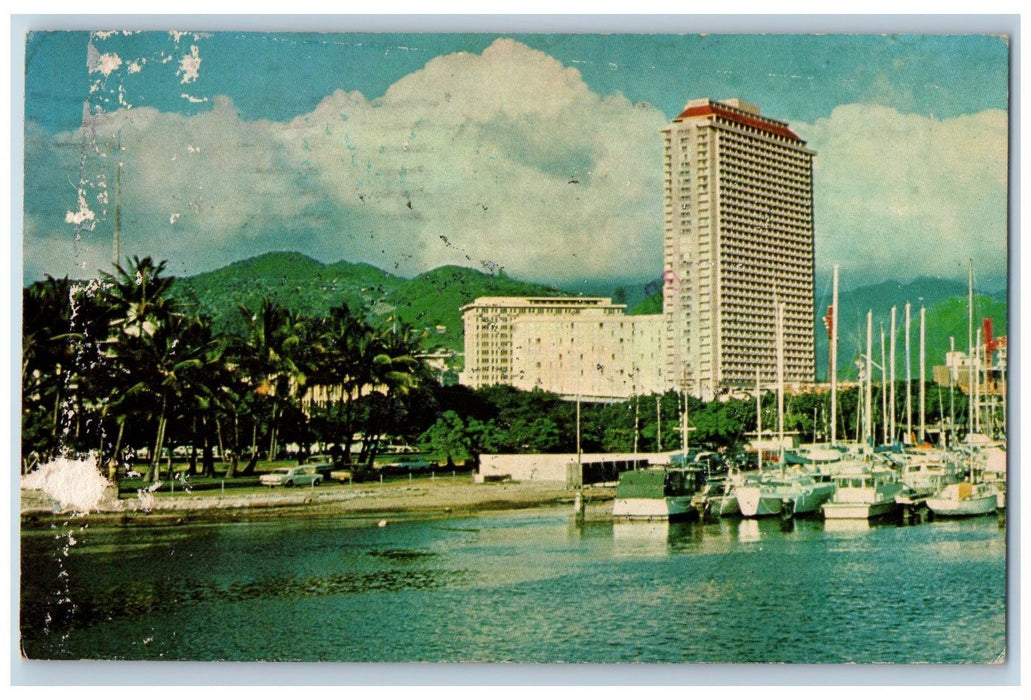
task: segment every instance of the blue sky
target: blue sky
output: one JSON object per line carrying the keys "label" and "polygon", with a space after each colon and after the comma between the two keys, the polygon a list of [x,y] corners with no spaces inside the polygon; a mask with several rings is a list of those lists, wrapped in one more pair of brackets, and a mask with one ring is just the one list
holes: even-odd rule
{"label": "blue sky", "polygon": [[407,277],[443,264],[457,264],[569,287],[584,279],[659,279],[662,265],[661,142],[659,131],[691,99],[740,97],[786,123],[818,152],[815,181],[818,274],[840,264],[844,286],[927,275],[964,279],[970,257],[982,287],[1003,287],[1007,257],[1008,43],[992,35],[700,34],[305,34],[250,32],[110,34],[46,31],[30,35],[26,43],[24,281],[52,275],[88,276],[111,265],[116,171],[121,163],[121,254],[166,258],[174,275],[193,274],[269,250],[298,250],[326,262],[360,260]]}

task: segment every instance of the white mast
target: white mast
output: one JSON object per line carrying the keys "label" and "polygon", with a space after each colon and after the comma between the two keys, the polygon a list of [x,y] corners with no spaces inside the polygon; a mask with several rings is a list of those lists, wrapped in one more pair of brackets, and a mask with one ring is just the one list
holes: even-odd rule
{"label": "white mast", "polygon": [[910,338],[910,330],[911,320],[910,313],[911,305],[907,302],[905,306],[905,341],[906,363],[906,441],[908,442],[912,434],[912,408],[911,385],[911,361]]}
{"label": "white mast", "polygon": [[830,371],[831,376],[830,437],[830,443],[833,447],[836,443],[837,411],[836,407],[837,401],[837,376],[836,372],[837,364],[838,322],[838,274],[839,266],[834,264],[833,272],[832,308],[831,319]]}
{"label": "white mast", "polygon": [[920,374],[919,397],[920,419],[920,442],[923,443],[925,439],[926,428],[925,419],[925,322],[926,318],[925,309],[922,305],[920,312]]}
{"label": "white mast", "polygon": [[872,324],[872,311],[868,309],[867,320],[866,350],[865,384],[864,393],[864,451],[869,450],[870,443],[872,436]]}
{"label": "white mast", "polygon": [[784,354],[783,331],[783,316],[784,306],[783,302],[777,302],[776,312],[777,334],[776,332],[777,349],[778,395],[778,435],[781,469],[784,470]]}
{"label": "white mast", "polygon": [[950,399],[950,412],[949,433],[951,439],[946,441],[946,445],[950,447],[955,435],[954,416],[954,389],[955,373],[958,369],[955,365],[955,341],[954,336],[950,336],[950,356],[949,377]]}
{"label": "white mast", "polygon": [[979,433],[982,431],[981,420],[981,398],[980,375],[980,366],[981,330],[979,327],[976,331],[976,343],[974,347],[973,360],[973,375],[974,379],[973,392],[974,420],[975,432]]}
{"label": "white mast", "polygon": [[884,445],[888,443],[887,399],[886,382],[887,365],[885,355],[885,336],[883,320],[880,324],[881,367],[882,383],[881,389],[882,399],[882,429]]}
{"label": "white mast", "polygon": [[897,437],[896,426],[896,417],[895,413],[896,407],[896,374],[895,370],[896,348],[896,308],[894,305],[891,309],[890,346],[890,419],[889,423],[892,444]]}
{"label": "white mast", "polygon": [[969,262],[968,279],[968,393],[968,432],[975,432],[974,413],[974,406],[971,405],[975,389],[975,380],[976,374],[974,366],[974,360],[975,350],[973,334],[973,285],[972,258]]}

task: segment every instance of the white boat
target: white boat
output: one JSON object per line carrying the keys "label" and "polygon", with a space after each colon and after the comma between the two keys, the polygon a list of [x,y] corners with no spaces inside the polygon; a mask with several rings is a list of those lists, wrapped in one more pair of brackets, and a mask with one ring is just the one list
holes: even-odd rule
{"label": "white boat", "polygon": [[735,489],[742,516],[749,518],[777,515],[784,517],[791,517],[819,512],[821,506],[832,497],[835,488],[833,483],[818,481],[807,473],[785,472],[764,473],[754,481],[741,484]]}
{"label": "white boat", "polygon": [[895,471],[887,468],[871,469],[863,465],[840,473],[832,479],[836,488],[832,498],[821,506],[825,519],[856,519],[867,520],[888,515],[896,508],[896,498],[905,488]]}
{"label": "white boat", "polygon": [[928,454],[917,454],[909,455],[908,461],[902,465],[901,479],[906,489],[908,498],[912,500],[918,500],[931,495],[940,491],[948,485],[962,481],[964,476],[962,467],[942,452],[936,452]]}
{"label": "white boat", "polygon": [[614,519],[639,520],[668,520],[687,519],[696,513],[691,501],[702,485],[703,474],[700,470],[679,468],[649,468],[627,471],[620,474],[613,506]]}
{"label": "white boat", "polygon": [[992,485],[996,490],[998,497],[998,508],[1002,509],[1006,508],[1007,478],[1007,448],[1005,440],[992,440],[983,435],[971,434],[967,436],[962,450],[968,454],[972,470],[978,475],[980,481]]}
{"label": "white boat", "polygon": [[925,502],[928,508],[935,516],[956,517],[982,515],[994,512],[998,509],[997,493],[994,487],[988,484],[964,481],[947,485],[939,492],[927,498]]}

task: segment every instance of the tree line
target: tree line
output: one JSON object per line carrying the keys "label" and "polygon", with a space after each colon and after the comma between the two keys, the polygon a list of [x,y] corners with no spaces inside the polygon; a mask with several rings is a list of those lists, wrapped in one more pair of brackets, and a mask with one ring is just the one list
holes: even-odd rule
{"label": "tree line", "polygon": [[[137,257],[86,283],[49,277],[23,289],[21,469],[60,455],[95,452],[114,477],[126,464],[126,454],[145,455],[145,480],[162,478],[162,456],[172,446],[188,446],[192,471],[213,477],[217,454],[228,477],[252,474],[261,459],[281,459],[286,444],[299,446],[296,458],[303,461],[315,447],[331,446],[335,462],[370,465],[386,443],[413,444],[449,465],[494,452],[669,452],[682,448],[683,397],[673,391],[614,403],[581,405],[541,391],[525,392],[502,386],[478,389],[440,384],[420,355],[425,334],[394,318],[374,325],[363,312],[341,304],[322,316],[298,313],[267,297],[254,308],[240,307],[243,332],[216,332],[210,319],[188,302],[171,294],[174,278],[165,273],[166,263]],[[688,398],[689,446],[734,453],[755,437],[757,420],[754,396],[706,402]],[[829,397],[826,392],[787,397],[785,428],[804,442],[828,440]],[[966,415],[966,396],[927,384],[927,425]],[[839,391],[838,439],[858,436],[861,399],[857,388]],[[766,391],[760,404],[764,431],[777,427],[776,394]],[[880,386],[874,386],[874,423],[883,423]],[[904,415],[904,383],[897,392],[897,417]]]}

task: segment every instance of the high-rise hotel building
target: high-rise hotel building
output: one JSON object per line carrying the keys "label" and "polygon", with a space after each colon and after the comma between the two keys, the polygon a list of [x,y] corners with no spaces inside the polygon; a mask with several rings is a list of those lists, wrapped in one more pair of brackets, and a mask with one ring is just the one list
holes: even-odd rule
{"label": "high-rise hotel building", "polygon": [[783,308],[784,381],[792,385],[814,382],[814,232],[812,178],[814,152],[785,123],[762,116],[757,107],[737,100],[718,101],[693,99],[662,133],[664,137],[664,276],[662,316],[626,316],[624,307],[602,298],[556,299],[485,297],[463,308],[465,335],[465,369],[459,381],[473,387],[500,384],[601,400],[676,388],[707,400],[726,390],[754,387],[757,368],[764,385],[777,380],[777,310]]}
{"label": "high-rise hotel building", "polygon": [[776,308],[783,304],[784,379],[789,383],[811,383],[814,379],[814,286],[813,151],[784,123],[761,115],[758,107],[737,100],[717,101],[702,99],[688,102],[683,112],[664,130],[664,345],[666,377],[693,395],[710,398],[724,389],[754,386],[757,367],[765,384],[777,378]]}

